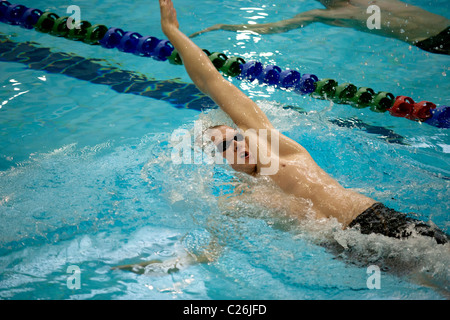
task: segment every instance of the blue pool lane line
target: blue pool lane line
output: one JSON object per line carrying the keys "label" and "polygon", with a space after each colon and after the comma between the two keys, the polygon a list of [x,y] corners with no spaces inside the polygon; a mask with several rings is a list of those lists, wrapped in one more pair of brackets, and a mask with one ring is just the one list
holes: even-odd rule
{"label": "blue pool lane line", "polygon": [[35,44],[29,42],[21,43],[14,42],[0,35],[0,61],[16,62],[24,64],[31,69],[45,71],[51,73],[63,74],[77,79],[87,81],[96,84],[107,85],[116,92],[134,94],[168,102],[177,108],[183,108],[192,109],[200,111],[207,108],[214,106],[214,102],[210,98],[199,91],[194,84],[181,82],[176,80],[160,80],[150,79],[142,75],[112,67],[107,67],[98,63],[98,60],[88,59],[76,55],[58,52],[53,52],[48,48],[35,46]]}
{"label": "blue pool lane line", "polygon": [[[338,84],[334,79],[320,79],[312,74],[301,74],[297,71],[289,69],[283,71],[278,66],[270,65],[263,67],[261,63],[254,61],[246,62],[240,57],[228,57],[222,53],[215,52],[211,53],[204,49],[216,68],[228,76],[235,77],[241,80],[256,80],[260,83],[285,89],[290,89],[299,94],[309,94],[314,98],[332,100],[336,103],[350,105],[357,108],[369,107],[372,111],[382,113],[388,111],[393,116],[406,118],[415,121],[420,121],[439,128],[450,128],[450,106],[444,106],[437,107],[434,103],[426,101],[414,102],[412,98],[404,96],[394,97],[393,93],[385,92],[375,93],[373,89],[365,87],[358,88],[350,83],[344,83]],[[77,41],[82,41],[90,45],[99,44],[103,47],[109,49],[116,48],[121,51],[162,61],[168,60],[173,64],[182,64],[181,59],[169,41],[149,36],[143,36],[135,32],[126,32],[119,28],[109,28],[104,25],[93,25],[87,21],[81,21],[79,29],[68,29],[67,25],[68,17],[60,17],[56,14],[51,12],[43,12],[39,9],[29,8],[19,4],[12,4],[4,0],[0,2],[0,21],[25,28],[32,29],[55,36],[62,37]]]}

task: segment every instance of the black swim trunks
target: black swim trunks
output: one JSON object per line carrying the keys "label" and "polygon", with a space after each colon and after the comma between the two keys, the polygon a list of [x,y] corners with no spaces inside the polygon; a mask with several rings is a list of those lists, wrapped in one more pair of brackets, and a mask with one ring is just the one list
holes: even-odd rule
{"label": "black swim trunks", "polygon": [[422,41],[417,42],[415,45],[423,50],[428,51],[434,53],[450,55],[450,27],[447,27],[445,30],[438,34]]}
{"label": "black swim trunks", "polygon": [[366,234],[375,233],[384,235],[390,237],[399,238],[408,238],[414,231],[421,235],[434,238],[438,244],[446,244],[450,237],[440,230],[422,221],[413,218],[403,213],[401,213],[387,207],[381,203],[376,203],[361,214],[349,224],[349,228],[358,227],[361,233]]}

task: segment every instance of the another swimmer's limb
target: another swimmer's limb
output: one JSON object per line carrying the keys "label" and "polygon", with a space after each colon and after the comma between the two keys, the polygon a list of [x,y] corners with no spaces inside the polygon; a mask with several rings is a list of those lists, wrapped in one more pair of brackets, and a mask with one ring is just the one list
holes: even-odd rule
{"label": "another swimmer's limb", "polygon": [[154,259],[138,263],[123,265],[112,267],[113,270],[120,270],[133,272],[138,274],[142,274],[154,276],[161,276],[174,273],[193,265],[210,263],[216,260],[220,255],[223,249],[214,237],[203,250],[196,254],[186,251],[179,253],[176,257],[165,260]]}
{"label": "another swimmer's limb", "polygon": [[154,259],[152,260],[140,263],[123,265],[112,267],[113,270],[119,269],[117,270],[122,270],[134,272],[138,274],[144,274],[145,272],[145,267],[152,264],[162,264],[162,261],[157,259]]}
{"label": "another swimmer's limb", "polygon": [[112,267],[112,269],[115,269],[133,272],[139,274],[153,275],[154,276],[160,275],[171,274],[179,271],[189,266],[200,263],[205,263],[210,262],[208,259],[201,257],[197,259],[193,256],[187,253],[174,258],[170,259],[164,261],[156,259],[139,263],[123,265]]}
{"label": "another swimmer's limb", "polygon": [[169,259],[164,261],[157,259],[152,260],[139,263],[123,265],[112,267],[112,269],[115,269],[133,272],[139,274],[153,275],[154,276],[170,274],[177,272],[181,269],[186,267],[200,262],[190,255],[186,253],[185,255],[181,255],[175,258]]}
{"label": "another swimmer's limb", "polygon": [[238,24],[234,25],[228,24],[217,24],[203,30],[196,32],[189,36],[191,38],[195,37],[204,33],[217,30],[236,31],[251,31],[260,34],[273,34],[286,32],[295,29],[304,27],[314,22],[319,22],[323,18],[328,17],[329,13],[329,10],[321,9],[316,9],[305,12],[299,14],[290,19],[283,20],[271,23],[259,24]]}

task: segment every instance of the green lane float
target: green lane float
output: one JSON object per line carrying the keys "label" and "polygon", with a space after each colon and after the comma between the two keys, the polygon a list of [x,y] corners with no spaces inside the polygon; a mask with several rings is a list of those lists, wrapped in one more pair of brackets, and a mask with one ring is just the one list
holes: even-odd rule
{"label": "green lane float", "polygon": [[175,48],[172,52],[172,53],[168,58],[168,59],[171,64],[178,65],[182,65],[183,63],[181,58],[179,54]]}
{"label": "green lane float", "polygon": [[326,78],[328,79],[323,79],[316,82],[315,90],[312,95],[313,97],[325,99],[330,99],[334,97],[336,90],[337,86],[337,82],[335,80]]}
{"label": "green lane float", "polygon": [[350,83],[345,83],[337,86],[336,89],[335,96],[338,101],[342,103],[349,103],[353,97],[354,97],[358,90],[356,86]]}
{"label": "green lane float", "polygon": [[47,12],[42,14],[37,22],[34,27],[38,31],[44,33],[50,33],[53,29],[55,23],[59,16],[51,12]]}
{"label": "green lane float", "polygon": [[90,22],[86,21],[81,21],[76,27],[72,28],[69,30],[69,34],[67,36],[68,39],[73,40],[84,41],[85,38],[87,33],[87,29],[91,27],[92,26]]}
{"label": "green lane float", "polygon": [[376,112],[384,112],[388,110],[393,104],[395,100],[395,98],[393,94],[388,92],[378,92],[375,97],[374,97],[372,102],[371,109]]}
{"label": "green lane float", "polygon": [[220,69],[224,74],[231,77],[235,77],[239,75],[241,72],[241,65],[245,64],[245,60],[239,57],[232,57],[228,58]]}
{"label": "green lane float", "polygon": [[64,16],[56,19],[53,24],[52,29],[48,32],[52,35],[62,37],[66,37],[69,33],[70,30],[69,29],[67,26],[68,16]]}
{"label": "green lane float", "polygon": [[351,100],[354,104],[363,108],[368,106],[372,101],[375,94],[374,90],[370,88],[364,87],[360,87],[355,93]]}
{"label": "green lane float", "polygon": [[101,39],[103,39],[104,36],[108,30],[108,29],[105,25],[97,24],[88,28],[84,40],[84,42],[91,45],[98,44]]}

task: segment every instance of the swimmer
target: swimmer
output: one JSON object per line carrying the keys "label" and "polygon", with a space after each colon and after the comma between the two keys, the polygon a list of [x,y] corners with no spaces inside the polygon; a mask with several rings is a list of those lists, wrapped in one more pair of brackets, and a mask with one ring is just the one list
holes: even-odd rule
{"label": "swimmer", "polygon": [[[271,23],[259,24],[242,24],[236,25],[218,24],[193,34],[189,37],[194,37],[203,33],[215,30],[225,30],[230,31],[247,30],[261,34],[280,33],[304,27],[314,22],[318,22],[333,26],[352,28],[361,31],[397,39],[409,43],[429,52],[450,55],[450,20],[442,16],[434,14],[415,6],[396,0],[379,0],[375,1],[363,0],[317,0],[327,8],[325,9],[315,9],[298,14],[292,18]],[[368,29],[366,20],[371,16],[366,11],[370,5],[376,5],[380,8],[381,22],[380,29]]]}
{"label": "swimmer", "polygon": [[[304,219],[306,214],[304,208],[307,202],[309,206],[308,213],[313,212],[315,219],[336,219],[345,228],[358,227],[363,234],[379,233],[389,237],[404,238],[410,236],[414,229],[416,233],[434,238],[438,244],[446,244],[448,236],[437,228],[389,208],[371,198],[350,189],[345,188],[318,166],[306,149],[298,143],[276,130],[258,105],[220,74],[207,56],[193,41],[180,31],[175,8],[171,0],[160,0],[161,20],[162,30],[179,53],[188,74],[198,89],[207,95],[232,119],[238,130],[225,125],[216,126],[210,129],[210,136],[217,149],[230,164],[234,170],[253,176],[258,177],[274,163],[278,167],[267,175],[282,191],[285,196],[281,201],[278,195],[265,194],[261,196],[261,200],[283,203],[297,219]],[[259,133],[263,133],[268,136],[264,138]],[[276,143],[278,148],[271,148]]]}

